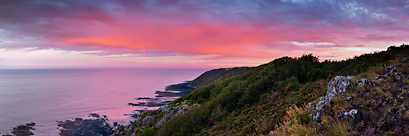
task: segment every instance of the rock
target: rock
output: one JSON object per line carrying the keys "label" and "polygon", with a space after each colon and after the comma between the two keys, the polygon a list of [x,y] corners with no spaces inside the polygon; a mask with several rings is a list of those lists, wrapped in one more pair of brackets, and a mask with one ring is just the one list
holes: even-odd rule
{"label": "rock", "polygon": [[99,114],[95,113],[92,113],[88,116],[96,118],[100,118]]}
{"label": "rock", "polygon": [[153,117],[148,115],[148,117],[147,115],[144,119],[143,117],[142,123],[145,124],[148,122],[153,120],[155,118]]}
{"label": "rock", "polygon": [[406,105],[402,105],[397,109],[396,110],[396,114],[395,118],[400,121],[403,120],[404,120],[408,117],[406,117],[406,113],[408,110],[407,111],[408,107]]}
{"label": "rock", "polygon": [[186,112],[182,109],[179,109],[174,116],[176,116],[180,114],[184,114]]}
{"label": "rock", "polygon": [[18,126],[14,127],[12,132],[11,133],[17,136],[24,136],[33,135],[35,134],[31,132],[31,130],[35,130],[34,125],[35,127],[35,123],[33,121],[32,123],[28,123],[24,125],[23,124]]}
{"label": "rock", "polygon": [[164,112],[168,112],[170,108],[170,106],[168,105],[163,105],[165,106],[161,106],[158,110],[160,110]]}
{"label": "rock", "polygon": [[145,97],[139,97],[134,99],[138,100],[153,100],[155,98]]}
{"label": "rock", "polygon": [[384,80],[383,79],[377,79],[382,82],[380,83],[384,83]]}
{"label": "rock", "polygon": [[128,103],[129,106],[146,106],[146,103],[142,102],[140,102],[136,104],[134,103]]}
{"label": "rock", "polygon": [[359,81],[357,81],[358,86],[360,87],[365,84],[368,84],[369,82],[367,79],[363,78]]}
{"label": "rock", "polygon": [[344,117],[344,114],[342,113],[340,115],[339,113],[337,117],[339,118],[337,119],[340,119]]}
{"label": "rock", "polygon": [[349,86],[351,85],[350,80],[354,77],[352,76],[346,76],[348,77],[341,76],[337,76],[331,80],[328,84],[327,90],[327,95],[330,95],[335,96],[335,95],[344,93]]}
{"label": "rock", "polygon": [[327,95],[323,97],[320,97],[319,101],[313,103],[309,103],[308,106],[308,107],[312,107],[312,111],[315,112],[317,112],[315,116],[312,117],[314,121],[315,120],[320,120],[322,115],[326,112],[322,111],[327,107],[331,107],[331,103],[332,97],[337,95],[342,94],[348,89],[351,84],[350,80],[354,77],[352,76],[346,76],[348,77],[341,76],[337,76],[331,80],[328,84],[327,91]]}
{"label": "rock", "polygon": [[341,112],[343,111],[338,111],[339,115],[338,116],[339,119],[346,118],[352,118],[350,117],[355,118],[355,116],[358,112],[358,110],[354,109],[352,109],[352,110],[348,112],[349,111]]}
{"label": "rock", "polygon": [[347,97],[346,99],[348,102],[352,100],[352,97]]}
{"label": "rock", "polygon": [[129,116],[135,119],[136,119],[140,116],[137,114],[129,114]]}
{"label": "rock", "polygon": [[314,102],[310,102],[306,104],[306,111],[312,111],[314,107],[312,106],[314,106]]}
{"label": "rock", "polygon": [[392,65],[385,68],[386,73],[387,72],[384,76],[383,74],[383,77],[386,77],[391,75],[396,74],[398,73],[392,73],[396,71],[395,70],[402,64],[400,63],[404,63],[408,61],[409,59],[408,58],[404,58],[400,61],[401,62],[395,65]]}
{"label": "rock", "polygon": [[315,116],[314,115],[312,119],[315,120],[320,121],[321,120],[321,116],[325,113],[323,110],[321,110],[317,112]]}
{"label": "rock", "polygon": [[355,116],[358,112],[358,110],[354,109],[352,109],[349,113],[349,115],[355,118]]}
{"label": "rock", "polygon": [[379,104],[382,104],[383,103],[383,99],[381,98],[379,98],[378,101]]}
{"label": "rock", "polygon": [[404,63],[409,60],[409,58],[403,58],[400,62],[400,63]]}
{"label": "rock", "polygon": [[133,126],[131,124],[126,133],[128,134],[132,132],[133,130]]}
{"label": "rock", "polygon": [[323,97],[321,97],[319,101],[316,103],[315,104],[315,110],[320,110],[325,106],[330,106],[330,102],[333,96],[344,93],[349,86],[351,85],[350,80],[354,77],[350,76],[345,77],[343,76],[337,76],[331,80],[328,84],[327,91],[327,95]]}
{"label": "rock", "polygon": [[158,121],[156,129],[162,128],[161,127],[165,121],[165,118],[163,118],[159,121]]}
{"label": "rock", "polygon": [[[90,116],[95,117],[92,119],[88,119],[76,118],[72,120],[61,121],[57,121],[59,127],[62,127],[57,129],[61,130],[60,131],[59,135],[88,135],[92,136],[97,135],[109,135],[113,133],[117,130],[112,127],[107,123],[108,119],[106,116],[102,116],[102,117],[97,114],[94,114]],[[119,128],[121,127],[117,125],[115,128]]]}
{"label": "rock", "polygon": [[269,135],[280,135],[282,134],[276,131],[271,131],[270,130]]}
{"label": "rock", "polygon": [[392,108],[387,111],[391,114],[395,114],[398,109],[394,108]]}

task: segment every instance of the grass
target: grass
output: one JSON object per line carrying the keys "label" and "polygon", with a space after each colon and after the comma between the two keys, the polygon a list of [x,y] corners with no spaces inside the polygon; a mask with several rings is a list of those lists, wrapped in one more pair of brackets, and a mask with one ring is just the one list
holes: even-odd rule
{"label": "grass", "polygon": [[[284,135],[361,135],[349,120],[341,120],[336,118],[338,111],[350,111],[352,107],[367,113],[374,114],[377,107],[385,108],[385,115],[379,115],[382,117],[386,116],[388,109],[400,105],[399,101],[393,101],[395,93],[385,87],[394,84],[392,79],[387,77],[383,83],[375,78],[385,73],[384,68],[399,63],[399,57],[409,56],[409,46],[405,45],[399,48],[391,48],[387,51],[361,55],[349,60],[336,62],[332,61],[316,62],[314,57],[306,55],[300,58],[283,57],[258,67],[242,69],[240,73],[224,78],[218,82],[207,85],[170,103],[172,105],[188,100],[192,103],[200,103],[199,107],[193,108],[178,116],[164,123],[163,127],[155,130],[155,135],[267,135],[272,129]],[[350,89],[343,95],[334,97],[331,108],[326,113],[322,120],[322,124],[318,125],[309,118],[311,111],[305,111],[305,104],[315,101],[326,94],[328,81],[337,75],[355,75]],[[159,118],[156,118],[144,128],[140,125],[135,132],[149,134]],[[359,87],[356,82],[363,78],[365,78],[376,85],[369,84]],[[141,116],[152,115],[163,116],[162,112],[150,112]],[[219,79],[216,70],[209,75],[202,75]],[[387,101],[379,105],[376,98],[381,98]],[[346,101],[346,97],[352,97],[352,101]],[[201,83],[206,80],[202,77],[203,81],[199,79],[197,83]],[[228,70],[218,70],[222,72]],[[392,100],[390,105],[388,100]]]}
{"label": "grass", "polygon": [[309,135],[316,135],[317,133],[312,120],[308,116],[310,113],[303,109],[294,105],[293,106],[288,108],[286,112],[286,116],[284,116],[283,121],[280,125],[276,125],[276,129],[275,132],[276,132],[282,135],[304,135],[302,136]]}

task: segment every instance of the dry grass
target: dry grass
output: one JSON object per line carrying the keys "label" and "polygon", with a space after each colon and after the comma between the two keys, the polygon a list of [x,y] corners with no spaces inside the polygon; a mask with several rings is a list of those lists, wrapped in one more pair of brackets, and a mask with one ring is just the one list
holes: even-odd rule
{"label": "dry grass", "polygon": [[401,55],[400,57],[393,59],[381,64],[378,64],[374,66],[369,67],[367,72],[366,73],[362,73],[356,76],[358,77],[355,78],[359,79],[364,78],[370,79],[373,79],[381,74],[383,75],[385,71],[384,70],[385,68],[389,66],[398,64],[400,62],[401,58],[403,58]]}
{"label": "dry grass", "polygon": [[316,129],[315,123],[307,124],[302,124],[298,118],[297,117],[297,116],[306,112],[302,109],[295,106],[293,107],[295,108],[289,108],[287,111],[287,115],[284,119],[285,121],[278,126],[275,127],[278,129],[274,130],[279,134],[285,136],[304,136],[311,135],[309,136],[324,135],[345,136],[349,136],[351,135],[358,134],[357,132],[353,131],[352,124],[351,122],[344,120],[339,120],[333,117],[327,116],[323,116],[322,121],[322,125],[317,128]]}
{"label": "dry grass", "polygon": [[406,85],[409,85],[409,79],[405,79],[404,82]]}
{"label": "dry grass", "polygon": [[310,113],[308,112],[302,108],[300,108],[295,105],[293,105],[293,107],[288,108],[287,112],[286,110],[287,115],[283,118],[284,122],[279,125],[276,125],[276,128],[278,129],[274,130],[280,134],[280,135],[289,136],[297,135],[298,136],[302,136],[311,135],[309,136],[317,135],[316,130],[316,129],[312,124],[308,124],[302,123],[302,116]]}
{"label": "dry grass", "polygon": [[374,87],[373,90],[372,94],[371,92],[371,97],[375,97],[378,98],[384,96],[385,96],[385,92],[383,91],[382,90],[382,89],[378,87]]}
{"label": "dry grass", "polygon": [[351,133],[352,128],[351,125],[353,123],[346,121],[340,120],[336,120],[335,118],[327,116],[324,116],[322,120],[323,122],[323,127],[326,128],[326,132],[325,133],[326,135],[339,136],[349,136],[353,134],[354,133]]}
{"label": "dry grass", "polygon": [[407,119],[408,118],[409,120],[409,111],[406,111],[405,115]]}
{"label": "dry grass", "polygon": [[383,95],[385,98],[392,98],[392,93],[388,92]]}

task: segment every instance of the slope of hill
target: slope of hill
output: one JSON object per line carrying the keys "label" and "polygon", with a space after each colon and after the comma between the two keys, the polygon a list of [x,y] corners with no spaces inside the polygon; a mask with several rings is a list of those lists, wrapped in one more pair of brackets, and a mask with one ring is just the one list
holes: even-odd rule
{"label": "slope of hill", "polygon": [[[157,110],[143,113],[139,116],[138,120],[120,129],[115,135],[270,135],[317,135],[340,134],[350,135],[399,134],[407,134],[409,112],[408,101],[408,61],[401,59],[409,56],[409,45],[402,45],[398,47],[392,46],[385,51],[366,54],[342,61],[327,61],[319,62],[317,57],[310,54],[299,58],[283,57],[266,64],[249,68],[239,68],[229,71],[222,69],[206,72],[194,81],[191,85],[201,87],[191,93],[171,102]],[[346,78],[342,76],[355,76]]]}
{"label": "slope of hill", "polygon": [[213,83],[223,80],[229,77],[240,75],[242,75],[246,73],[248,71],[249,67],[235,67],[233,68],[226,68],[214,69],[206,72],[201,75],[192,81],[191,85],[196,87],[200,87]]}

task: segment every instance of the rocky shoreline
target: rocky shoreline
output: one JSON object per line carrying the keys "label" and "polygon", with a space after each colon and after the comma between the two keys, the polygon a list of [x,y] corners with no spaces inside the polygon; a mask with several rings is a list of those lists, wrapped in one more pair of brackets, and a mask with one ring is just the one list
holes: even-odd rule
{"label": "rocky shoreline", "polygon": [[[57,121],[58,125],[57,129],[59,129],[59,135],[66,136],[76,135],[105,136],[112,134],[124,126],[115,122],[111,123],[113,124],[108,123],[109,120],[107,116],[94,113],[89,114],[87,119],[79,118],[74,118],[69,120],[61,121]],[[156,96],[152,98],[150,97],[139,97],[135,98],[136,103],[128,103],[128,106],[132,106],[138,108],[138,109],[133,110],[137,113],[133,114],[123,114],[132,118],[137,119],[139,114],[144,112],[158,109],[161,106],[165,105],[169,102],[189,93],[195,90],[197,88],[191,86],[192,81],[187,81],[177,84],[172,84],[165,87],[165,91],[155,91]],[[20,136],[35,135],[30,131],[35,130],[36,123],[33,122],[25,124],[22,124],[13,128],[11,133],[5,133],[1,136],[14,136],[12,135]]]}
{"label": "rocky shoreline", "polygon": [[168,86],[166,86],[165,91],[157,91],[154,93],[158,95],[152,98],[150,97],[138,97],[134,99],[138,101],[135,103],[128,103],[129,106],[137,106],[140,108],[145,108],[147,109],[145,110],[134,110],[140,112],[149,110],[146,108],[148,107],[156,107],[155,109],[160,107],[161,106],[165,105],[169,102],[180,97],[189,93],[195,90],[196,88],[190,85],[192,81],[185,81],[185,82],[177,84],[173,84]]}

